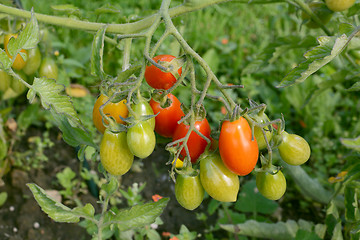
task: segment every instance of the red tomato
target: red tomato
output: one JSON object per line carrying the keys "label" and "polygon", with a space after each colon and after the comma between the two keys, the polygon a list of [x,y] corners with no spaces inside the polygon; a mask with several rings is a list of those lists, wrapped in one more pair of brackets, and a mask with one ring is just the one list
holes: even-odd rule
{"label": "red tomato", "polygon": [[[199,135],[194,131],[190,134],[188,141],[187,142],[187,146],[190,154],[191,160],[192,163],[196,163],[197,160],[204,151],[207,145],[207,141]],[[205,118],[201,121],[196,121],[195,124],[195,128],[205,136],[210,139],[211,128],[206,118]],[[186,124],[182,123],[177,126],[173,136],[173,141],[180,139],[186,136],[187,133],[190,127],[189,125],[184,125]],[[181,157],[182,159],[186,157],[186,151],[184,147],[181,152]]]}
{"label": "red tomato", "polygon": [[257,162],[259,154],[258,144],[255,138],[252,141],[252,134],[251,129],[248,123],[245,118],[241,117],[239,119],[232,122],[228,121],[224,121],[221,128],[219,140],[219,149],[221,157],[225,165],[232,171],[240,176],[244,176],[250,173],[254,168]]}
{"label": "red tomato", "polygon": [[171,103],[169,107],[163,108],[160,103],[155,101],[152,98],[150,101],[150,105],[155,115],[158,114],[155,118],[155,132],[164,137],[168,137],[168,138],[172,137],[175,130],[178,124],[177,123],[181,118],[184,114],[180,107],[181,103],[180,102],[174,95],[170,94],[166,95],[171,101]]}
{"label": "red tomato", "polygon": [[[164,72],[160,69],[153,65],[149,66],[147,66],[145,72],[145,79],[150,86],[156,89],[164,89],[166,90],[170,88],[174,85],[177,80],[172,73],[168,72]],[[158,55],[153,58],[154,62],[164,61],[168,62],[172,61],[172,60],[177,57],[170,55]],[[182,68],[179,68],[178,72],[180,76],[182,72]]]}

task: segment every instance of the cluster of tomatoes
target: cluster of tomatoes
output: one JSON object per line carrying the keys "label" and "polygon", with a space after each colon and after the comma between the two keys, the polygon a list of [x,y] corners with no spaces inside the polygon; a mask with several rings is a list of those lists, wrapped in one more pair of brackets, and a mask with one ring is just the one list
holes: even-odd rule
{"label": "cluster of tomatoes", "polygon": [[[330,20],[331,19],[334,12],[339,12],[344,11],[348,9],[354,5],[355,1],[356,0],[325,0],[325,4],[324,2],[312,2],[308,4],[309,7],[312,12],[318,17],[322,24],[327,24]],[[306,22],[306,26],[310,28],[319,28],[320,26],[319,24],[312,19],[311,18],[307,13],[303,11],[302,14],[302,19]]]}
{"label": "cluster of tomatoes", "polygon": [[[12,68],[21,78],[27,82],[31,83],[35,74],[38,72],[38,76],[43,77],[51,78],[57,80],[58,76],[58,68],[54,60],[50,57],[46,57],[42,59],[41,52],[38,45],[34,48],[27,50],[23,49],[16,55],[15,59],[9,54],[8,47],[9,42],[13,38],[17,38],[19,34],[10,33],[3,35],[3,41],[4,47],[6,54],[13,60]],[[7,99],[15,97],[23,93],[27,89],[25,85],[21,82],[15,79],[4,71],[0,69],[0,90],[3,94],[1,99]],[[25,60],[20,54],[25,55]]]}
{"label": "cluster of tomatoes", "polygon": [[[137,100],[131,106],[133,116],[128,117],[128,111],[125,100],[115,103],[102,93],[94,105],[93,116],[94,123],[98,130],[104,134],[100,147],[100,158],[103,166],[111,175],[124,175],[131,167],[134,157],[145,158],[151,154],[155,146],[155,138],[154,131],[165,138],[171,138],[176,147],[179,158],[173,164],[177,166],[178,161],[184,160],[184,165],[181,169],[176,169],[175,196],[180,205],[187,209],[192,210],[198,207],[202,202],[205,191],[214,199],[224,202],[236,202],[240,186],[239,177],[247,175],[254,170],[258,161],[260,150],[267,148],[278,148],[281,158],[290,165],[299,165],[304,163],[310,158],[310,148],[307,142],[301,137],[273,127],[263,110],[255,113],[224,120],[221,125],[219,139],[210,138],[211,128],[206,118],[199,116],[193,124],[194,130],[189,133],[190,124],[185,121],[180,121],[185,115],[181,107],[181,102],[170,92],[168,95],[154,94],[149,103],[138,94]],[[276,200],[282,197],[286,189],[286,181],[282,172],[270,163],[262,162],[262,168],[257,171],[256,180],[257,187],[260,193],[269,199]],[[145,79],[152,88],[160,90],[166,90],[172,87],[177,80],[172,72],[163,72],[154,65],[146,66]],[[127,119],[131,120],[127,127],[118,131],[111,131],[103,125],[109,125],[105,115],[118,123],[124,123]],[[176,57],[169,55],[158,55],[153,60],[163,66],[168,66]],[[187,139],[185,149],[183,145],[183,139]],[[181,76],[181,66],[176,71]],[[190,161],[185,161],[189,157]]]}

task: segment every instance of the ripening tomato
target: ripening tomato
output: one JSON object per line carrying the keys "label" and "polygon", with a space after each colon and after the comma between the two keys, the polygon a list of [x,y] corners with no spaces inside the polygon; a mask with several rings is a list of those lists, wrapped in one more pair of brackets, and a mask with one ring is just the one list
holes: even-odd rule
{"label": "ripening tomato", "polygon": [[286,190],[286,180],[282,172],[278,171],[277,173],[273,174],[272,174],[268,172],[258,172],[256,176],[256,185],[260,193],[265,197],[271,200],[277,200],[281,198],[284,194]]}
{"label": "ripening tomato", "polygon": [[134,156],[128,147],[126,136],[126,132],[113,133],[107,128],[100,143],[100,159],[102,164],[106,171],[115,176],[119,176],[124,174],[128,172],[131,167],[133,162]]}
{"label": "ripening tomato", "polygon": [[150,105],[152,108],[155,115],[158,114],[155,118],[155,132],[164,137],[165,137],[169,138],[173,136],[175,130],[178,124],[177,122],[185,115],[181,109],[181,104],[177,98],[173,95],[172,94],[168,94],[167,96],[170,101],[170,105],[164,108],[162,107],[160,103],[155,101],[152,98],[150,101]]}
{"label": "ripening tomato", "polygon": [[[133,111],[138,115],[138,117],[146,115],[154,115],[154,113],[149,103],[147,102],[143,99],[142,98],[139,102],[133,105],[132,106]],[[147,120],[146,120],[153,130],[155,127],[155,119],[154,117]]]}
{"label": "ripening tomato", "polygon": [[[191,161],[192,163],[196,163],[196,162],[200,156],[204,151],[207,145],[208,144],[206,140],[199,135],[194,131],[192,131],[188,139],[187,144],[188,149],[190,154]],[[210,139],[211,128],[206,118],[204,118],[204,119],[200,121],[196,121],[194,127],[201,133],[206,137]],[[173,135],[173,141],[180,139],[186,136],[187,133],[190,127],[190,126],[183,123],[182,123],[177,126]],[[185,148],[183,148],[180,154],[181,158],[183,159],[187,156]]]}
{"label": "ripening tomato", "polygon": [[252,134],[251,129],[248,123],[245,118],[241,117],[233,122],[228,121],[224,121],[221,127],[220,135],[219,140],[219,149],[221,158],[226,166],[233,172],[241,176],[244,176],[250,173],[254,168],[256,164],[258,159],[259,153],[258,145],[256,139],[252,139]]}
{"label": "ripening tomato", "polygon": [[[121,116],[125,119],[128,115],[128,110],[125,104],[127,100],[122,100],[121,102],[115,103],[109,102],[108,104],[104,106],[103,111],[106,115],[111,116],[115,119],[117,123],[124,123],[119,116]],[[96,128],[103,134],[105,130],[105,126],[104,126],[102,121],[102,117],[100,113],[99,108],[108,101],[109,98],[105,95],[101,94],[94,104],[93,113],[93,122]],[[109,123],[105,120],[104,120],[107,125]]]}
{"label": "ripening tomato", "polygon": [[325,2],[328,8],[333,11],[335,12],[342,11],[346,10],[353,6],[356,1],[357,0],[325,0]]}
{"label": "ripening tomato", "polygon": [[[25,67],[26,61],[20,56],[22,55],[18,54],[17,55],[12,65],[12,68],[16,70],[20,70]],[[12,37],[17,38],[18,36],[18,34],[6,34],[4,37],[4,47],[7,55],[11,58],[12,58],[8,51],[8,44],[10,40]],[[27,54],[27,52],[25,49],[21,49],[20,52]]]}
{"label": "ripening tomato", "polygon": [[25,66],[24,65],[23,71],[25,74],[30,75],[34,74],[39,68],[41,63],[41,53],[38,46],[34,47],[36,48],[30,49],[28,51],[28,59]]}
{"label": "ripening tomato", "polygon": [[175,188],[175,195],[177,200],[180,205],[186,209],[191,210],[193,210],[198,207],[201,203],[203,199],[204,195],[204,190],[201,184],[199,175],[198,174],[192,175],[183,175],[179,174],[176,179]]}
{"label": "ripening tomato", "polygon": [[44,77],[57,80],[58,78],[58,67],[54,60],[53,59],[49,57],[45,57],[42,61],[40,66],[39,73],[40,77]]}
{"label": "ripening tomato", "polygon": [[128,146],[130,150],[136,157],[141,158],[145,158],[149,156],[154,150],[156,142],[156,138],[154,132],[154,131],[147,121],[142,122],[140,121],[130,128],[128,129],[127,136],[127,140]]}
{"label": "ripening tomato", "polygon": [[[326,24],[329,22],[332,16],[333,12],[322,2],[311,2],[310,4],[309,2],[309,7],[316,16],[320,19],[321,23],[325,25]],[[319,28],[320,26],[319,24],[312,20],[311,16],[309,15],[304,11],[302,11],[302,15],[301,15],[303,20],[306,21],[306,26],[310,28]]]}
{"label": "ripening tomato", "polygon": [[[174,85],[177,80],[171,72],[164,72],[160,69],[153,65],[149,66],[147,66],[145,72],[145,79],[150,86],[156,89],[164,89],[166,90],[170,88]],[[160,61],[165,62],[170,62],[177,57],[170,55],[159,55],[155,57],[154,56],[153,60],[158,63],[160,63]],[[182,70],[181,66],[178,70],[179,75],[181,75],[182,71]]]}
{"label": "ripening tomato", "polygon": [[285,131],[283,131],[281,135],[282,139],[282,141],[278,147],[281,158],[287,163],[291,165],[300,165],[304,163],[309,159],[310,155],[311,152],[310,147],[306,140],[300,136],[295,134],[290,134]]}
{"label": "ripening tomato", "polygon": [[206,192],[214,199],[223,202],[236,202],[238,193],[240,186],[240,184],[238,175],[232,172],[226,167],[221,159],[220,155],[212,153],[205,157],[200,160],[200,175],[201,183]]}
{"label": "ripening tomato", "polygon": [[[260,127],[256,126],[254,128],[254,135],[258,145],[259,150],[265,149],[267,146],[263,133]],[[265,113],[261,113],[251,116],[254,120],[261,124],[263,124],[270,121],[268,117]],[[273,134],[273,132],[271,126],[267,126],[265,127],[264,128],[265,134],[269,144]]]}

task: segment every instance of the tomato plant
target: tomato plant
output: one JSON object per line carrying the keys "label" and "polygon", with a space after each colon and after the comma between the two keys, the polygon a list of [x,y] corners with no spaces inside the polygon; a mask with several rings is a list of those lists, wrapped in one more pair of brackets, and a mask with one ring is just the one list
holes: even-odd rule
{"label": "tomato plant", "polygon": [[102,164],[106,171],[115,176],[119,176],[124,174],[129,171],[132,165],[134,157],[129,148],[128,148],[126,132],[113,133],[107,128],[100,143],[100,159]]}
{"label": "tomato plant", "polygon": [[[255,126],[254,129],[254,135],[258,145],[259,150],[265,149],[267,146],[264,135],[263,136],[262,128],[258,126]],[[260,113],[251,116],[256,122],[262,124],[266,123],[270,121],[267,115],[263,112],[258,112]],[[273,133],[272,128],[271,126],[265,126],[264,129],[266,137],[269,143],[272,138]]]}
{"label": "tomato plant", "polygon": [[39,73],[40,77],[44,77],[57,80],[58,78],[58,67],[56,63],[53,59],[49,57],[45,57],[41,62]]}
{"label": "tomato plant", "polygon": [[196,173],[191,173],[191,175],[181,174],[178,175],[176,179],[175,188],[175,195],[177,200],[180,205],[186,209],[191,210],[193,210],[199,206],[203,200],[204,194],[204,190],[201,184],[200,178],[198,174]]}
{"label": "tomato plant", "polygon": [[[332,16],[333,12],[327,8],[326,4],[322,2],[311,2],[310,4],[309,2],[309,7],[314,14],[320,19],[321,23],[325,25],[326,24],[329,22]],[[311,18],[305,11],[302,11],[302,15],[301,15],[303,20],[306,21],[306,26],[310,28],[319,28],[320,26],[319,24],[312,19]]]}
{"label": "tomato plant", "polygon": [[[119,116],[126,118],[128,114],[128,110],[125,104],[127,100],[122,100],[121,102],[115,103],[110,102],[104,106],[103,110],[104,114],[105,114],[112,117],[116,120],[117,123],[124,123]],[[93,116],[93,122],[96,128],[103,134],[105,130],[105,126],[103,124],[103,119],[101,115],[100,110],[99,108],[109,100],[109,99],[106,95],[102,94],[101,94],[96,101],[94,105],[92,116]],[[107,125],[109,123],[108,122],[105,118],[104,121]]]}
{"label": "tomato plant", "polygon": [[256,176],[256,185],[260,193],[265,197],[271,200],[277,200],[281,198],[284,194],[286,190],[286,180],[282,172],[280,170],[273,174],[272,174],[268,172],[258,172]]}
{"label": "tomato plant", "polygon": [[201,183],[206,192],[213,198],[219,201],[224,202],[236,202],[238,193],[240,186],[240,184],[238,175],[229,170],[224,164],[221,159],[220,155],[216,153],[211,153],[201,158],[200,163],[200,175]]}
{"label": "tomato plant", "polygon": [[29,50],[28,51],[28,59],[23,69],[22,69],[25,74],[30,75],[34,74],[39,68],[41,63],[41,54],[40,50],[38,46],[36,46],[36,47]]}
{"label": "tomato plant", "polygon": [[[20,70],[25,66],[26,62],[21,56],[19,52],[15,58],[14,63],[13,61],[12,67],[16,70]],[[16,38],[19,36],[16,34],[6,34],[4,37],[4,47],[7,54],[10,58],[14,57],[10,55],[8,51],[8,44],[10,40],[12,37]],[[21,49],[20,52],[27,54],[27,52],[25,49]]]}
{"label": "tomato plant", "polygon": [[181,104],[179,100],[172,94],[168,94],[166,100],[170,102],[168,106],[164,107],[158,102],[152,99],[150,101],[150,105],[152,108],[155,115],[158,114],[155,118],[155,132],[164,137],[165,137],[169,138],[173,136],[175,130],[178,124],[177,122],[179,121],[184,114],[180,106]]}
{"label": "tomato plant", "polygon": [[136,156],[140,158],[145,158],[149,156],[153,151],[155,147],[156,142],[156,138],[153,129],[149,124],[149,123],[144,121],[144,122],[140,121],[140,122],[134,124],[134,126],[133,126],[128,129],[127,136],[127,140],[128,146],[131,152]]}
{"label": "tomato plant", "polygon": [[337,12],[339,11],[343,11],[348,9],[353,6],[356,1],[357,0],[325,0],[325,2],[328,8],[333,11]]}
{"label": "tomato plant", "polygon": [[0,69],[0,91],[3,92],[4,92],[9,88],[11,80],[12,80],[12,77],[9,75],[4,71]]}
{"label": "tomato plant", "polygon": [[[164,72],[160,69],[153,65],[151,65],[146,67],[145,74],[145,78],[147,83],[152,87],[156,89],[164,89],[166,90],[170,88],[174,85],[177,80],[174,75],[170,72]],[[155,57],[154,56],[153,60],[158,63],[165,62],[171,62],[174,58],[175,60],[175,56],[169,55],[159,55]],[[178,74],[181,75],[182,71],[182,70],[181,66],[178,70]]]}
{"label": "tomato plant", "polygon": [[[192,163],[196,163],[197,160],[204,151],[207,145],[208,144],[206,140],[197,133],[194,131],[192,131],[188,139],[187,144],[187,148],[188,148],[191,160]],[[211,128],[206,118],[204,118],[204,119],[200,121],[196,121],[194,125],[195,129],[196,129],[206,137],[210,139]],[[173,136],[173,141],[175,141],[184,137],[185,137],[190,128],[190,126],[183,123],[180,123],[176,128],[174,133]],[[182,159],[186,157],[187,155],[185,148],[183,148],[180,154]]]}
{"label": "tomato plant", "polygon": [[281,135],[282,139],[282,141],[278,147],[281,158],[287,163],[291,165],[300,165],[304,163],[309,159],[310,155],[311,152],[310,147],[306,140],[300,136],[295,134],[290,134],[285,131],[283,131]]}
{"label": "tomato plant", "polygon": [[254,168],[257,162],[259,154],[259,151],[256,139],[252,135],[251,129],[247,121],[244,117],[240,117],[240,118],[232,122],[228,120],[224,121],[221,127],[220,135],[219,140],[219,149],[221,158],[226,166],[232,171],[240,176],[244,176],[250,173]]}

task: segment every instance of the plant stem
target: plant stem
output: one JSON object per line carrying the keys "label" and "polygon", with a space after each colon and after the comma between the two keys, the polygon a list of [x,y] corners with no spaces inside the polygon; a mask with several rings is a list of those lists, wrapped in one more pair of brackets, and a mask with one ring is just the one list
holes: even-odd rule
{"label": "plant stem", "polygon": [[[44,14],[34,13],[37,20],[41,22],[64,27],[75,29],[79,29],[89,31],[96,31],[103,27],[106,23],[101,23],[84,21],[63,17],[53,16]],[[157,14],[154,14],[143,19],[132,23],[120,24],[109,24],[106,30],[107,33],[126,34],[137,33],[151,26],[157,17]],[[175,17],[194,11],[216,4],[228,1],[229,0],[202,0],[195,4],[190,5],[182,4],[173,8],[169,9],[169,14],[171,17]],[[27,18],[31,18],[31,12],[0,4],[0,12],[15,16]]]}

